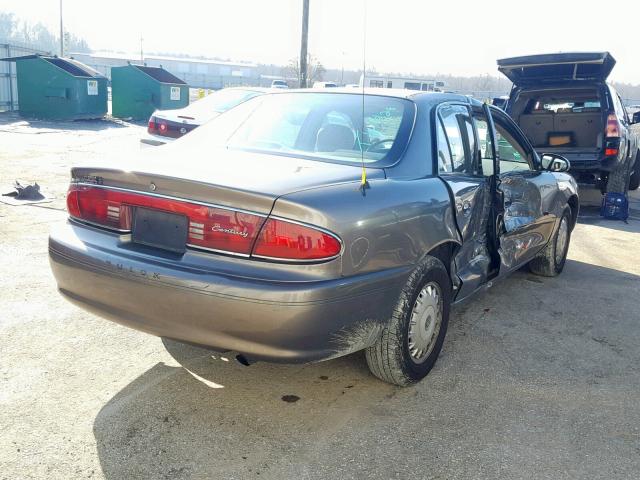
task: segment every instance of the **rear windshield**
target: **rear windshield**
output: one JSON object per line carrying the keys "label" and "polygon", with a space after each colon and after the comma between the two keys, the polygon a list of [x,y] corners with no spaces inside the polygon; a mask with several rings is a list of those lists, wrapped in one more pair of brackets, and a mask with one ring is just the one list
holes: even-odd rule
{"label": "rear windshield", "polygon": [[539,113],[596,113],[602,110],[600,95],[595,89],[582,89],[580,90],[568,90],[549,91],[536,95],[532,93],[526,96],[531,95],[527,108],[524,113],[536,114]]}
{"label": "rear windshield", "polygon": [[601,109],[600,101],[596,98],[588,100],[580,101],[573,101],[569,100],[561,101],[556,100],[548,101],[537,101],[534,105],[532,112],[536,112],[541,111],[557,113],[570,113],[593,112],[599,112]]}
{"label": "rear windshield", "polygon": [[218,118],[207,126],[209,139],[226,133],[224,144],[229,148],[242,149],[291,156],[299,156],[338,163],[359,164],[363,161],[378,166],[389,166],[397,161],[407,145],[414,120],[415,106],[412,101],[384,96],[334,93],[314,93],[293,92],[269,94],[256,98]]}
{"label": "rear windshield", "polygon": [[188,108],[188,112],[196,116],[205,115],[212,113],[222,113],[255,96],[260,95],[260,92],[240,89],[225,89],[216,91],[193,103]]}

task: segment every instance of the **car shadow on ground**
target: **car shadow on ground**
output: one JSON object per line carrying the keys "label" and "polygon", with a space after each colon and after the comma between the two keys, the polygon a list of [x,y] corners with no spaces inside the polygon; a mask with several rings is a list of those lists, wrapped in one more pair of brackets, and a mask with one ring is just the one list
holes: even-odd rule
{"label": "car shadow on ground", "polygon": [[267,457],[275,458],[290,453],[296,443],[312,443],[319,438],[325,438],[342,425],[341,418],[349,418],[355,409],[365,409],[394,394],[396,389],[373,378],[368,372],[362,353],[318,364],[298,366],[257,363],[248,367],[235,362],[234,357],[164,339],[165,347],[181,366],[171,366],[160,362],[122,390],[103,407],[93,426],[103,473],[107,479],[138,478],[208,478],[207,472],[217,478],[230,478],[216,473],[236,471],[239,479],[268,470]]}
{"label": "car shadow on ground", "polygon": [[[106,403],[95,419],[93,428],[103,474],[107,479],[138,478],[245,478],[261,475],[266,478],[325,478],[318,468],[337,464],[334,475],[344,478],[371,478],[383,471],[389,479],[395,470],[385,459],[403,456],[397,467],[399,476],[424,473],[425,459],[448,458],[452,451],[476,453],[506,445],[515,452],[549,459],[571,444],[576,426],[575,411],[594,419],[587,431],[576,433],[582,437],[579,455],[598,451],[603,440],[597,425],[608,423],[600,417],[622,418],[611,405],[585,404],[577,410],[574,402],[584,402],[585,388],[605,388],[614,378],[637,375],[639,327],[629,316],[625,297],[640,278],[630,273],[569,260],[562,277],[543,278],[521,271],[454,311],[442,357],[428,378],[416,387],[402,389],[380,382],[368,372],[362,353],[317,364],[292,366],[257,363],[248,367],[238,364],[231,356],[167,340],[163,343],[178,365],[159,363],[125,387]],[[439,461],[429,468],[430,475],[448,477],[447,464]],[[607,292],[592,289],[594,279],[609,287]],[[405,453],[407,439],[416,438],[411,456]],[[509,468],[518,477],[518,462],[514,456]],[[566,454],[567,469],[580,460]],[[420,438],[429,431],[438,438],[436,442]],[[566,386],[579,384],[577,396]],[[484,456],[479,454],[477,468],[481,468]],[[521,438],[517,432],[536,431]],[[529,390],[521,385],[544,385]],[[353,463],[356,456],[365,463]],[[544,388],[551,389],[548,399]]]}
{"label": "car shadow on ground", "polygon": [[[630,232],[636,232],[638,229],[637,225],[640,220],[640,202],[630,202],[629,215],[627,221],[606,219],[600,215],[600,208],[593,206],[581,207],[578,219],[578,224],[593,225],[609,229]],[[637,224],[634,227],[633,223]]]}
{"label": "car shadow on ground", "polygon": [[24,130],[24,133],[34,134],[52,132],[63,130],[66,131],[97,131],[115,128],[126,128],[132,123],[137,124],[141,123],[123,121],[109,116],[97,119],[73,120],[55,120],[39,119],[23,117],[15,112],[2,112],[0,115],[0,132],[4,131],[20,133]]}

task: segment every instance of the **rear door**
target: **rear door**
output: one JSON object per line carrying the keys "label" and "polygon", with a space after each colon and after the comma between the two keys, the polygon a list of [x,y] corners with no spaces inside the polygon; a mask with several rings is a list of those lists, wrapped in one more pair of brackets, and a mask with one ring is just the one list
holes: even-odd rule
{"label": "rear door", "polygon": [[469,105],[454,103],[447,103],[439,105],[435,117],[437,145],[437,165],[440,178],[449,186],[455,204],[455,218],[463,243],[455,258],[457,272],[462,284],[456,298],[458,300],[468,296],[486,281],[491,267],[491,259],[488,249],[487,231],[491,206],[490,189],[490,178],[483,174],[480,156],[480,148]]}

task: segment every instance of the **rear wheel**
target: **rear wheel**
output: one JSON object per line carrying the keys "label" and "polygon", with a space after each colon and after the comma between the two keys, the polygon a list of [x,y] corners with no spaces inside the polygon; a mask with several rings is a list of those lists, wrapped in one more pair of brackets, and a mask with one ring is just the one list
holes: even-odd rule
{"label": "rear wheel", "polygon": [[606,193],[618,193],[625,194],[630,187],[629,185],[630,179],[630,172],[629,165],[631,160],[628,157],[622,164],[609,173],[606,186]]}
{"label": "rear wheel", "polygon": [[562,271],[565,265],[570,241],[572,217],[570,207],[566,207],[560,221],[559,227],[545,248],[535,257],[529,262],[529,268],[532,273],[543,276],[552,277],[559,275]]}
{"label": "rear wheel", "polygon": [[447,329],[451,296],[451,283],[446,269],[440,260],[428,255],[413,272],[401,294],[397,305],[390,321],[383,331],[377,342],[366,350],[366,359],[371,372],[383,381],[402,386],[406,386],[416,383],[426,376],[435,364],[443,344]]}

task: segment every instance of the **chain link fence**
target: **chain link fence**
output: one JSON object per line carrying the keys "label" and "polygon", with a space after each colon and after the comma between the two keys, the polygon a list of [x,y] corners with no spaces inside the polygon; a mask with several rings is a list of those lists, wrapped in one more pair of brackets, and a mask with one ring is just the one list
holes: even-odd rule
{"label": "chain link fence", "polygon": [[[0,111],[7,111],[18,110],[18,98],[16,72],[15,62],[8,62],[0,61]],[[13,57],[36,54],[44,54],[49,53],[25,45],[4,43],[0,43],[0,59],[3,58]]]}

